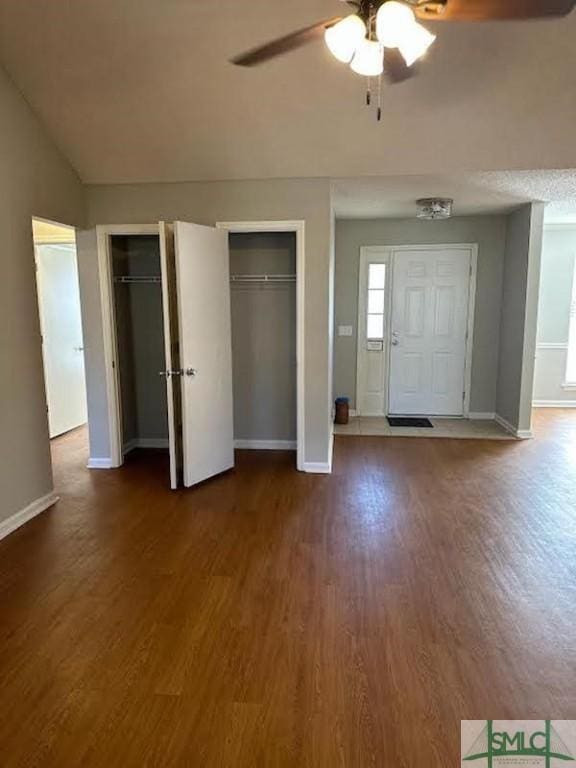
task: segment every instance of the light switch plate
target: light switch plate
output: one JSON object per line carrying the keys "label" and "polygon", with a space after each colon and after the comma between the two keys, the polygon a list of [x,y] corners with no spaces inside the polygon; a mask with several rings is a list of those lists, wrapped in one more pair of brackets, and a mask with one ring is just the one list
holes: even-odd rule
{"label": "light switch plate", "polygon": [[349,325],[339,325],[338,328],[338,336],[344,336],[351,337],[353,334],[353,327]]}

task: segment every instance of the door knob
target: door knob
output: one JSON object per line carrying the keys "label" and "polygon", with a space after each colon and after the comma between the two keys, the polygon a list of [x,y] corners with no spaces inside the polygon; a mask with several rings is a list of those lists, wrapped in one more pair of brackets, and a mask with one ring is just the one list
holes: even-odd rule
{"label": "door knob", "polygon": [[82,346],[76,346],[78,347],[73,347],[73,350],[77,352],[81,352],[84,351],[84,347]]}
{"label": "door knob", "polygon": [[391,337],[391,344],[394,346],[400,345],[399,344],[398,332],[394,332],[393,330]]}
{"label": "door knob", "polygon": [[189,376],[193,377],[196,376],[197,372],[197,369],[191,367],[187,367],[185,371],[186,375]]}

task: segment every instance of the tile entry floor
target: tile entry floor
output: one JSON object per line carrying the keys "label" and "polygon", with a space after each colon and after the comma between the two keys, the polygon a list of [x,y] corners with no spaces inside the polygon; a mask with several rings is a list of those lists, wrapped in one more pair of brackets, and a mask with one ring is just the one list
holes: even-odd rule
{"label": "tile entry floor", "polygon": [[463,439],[515,440],[516,438],[493,420],[479,420],[440,418],[430,418],[434,428],[392,428],[385,417],[353,417],[347,425],[334,425],[334,435],[354,435],[394,437],[417,437]]}

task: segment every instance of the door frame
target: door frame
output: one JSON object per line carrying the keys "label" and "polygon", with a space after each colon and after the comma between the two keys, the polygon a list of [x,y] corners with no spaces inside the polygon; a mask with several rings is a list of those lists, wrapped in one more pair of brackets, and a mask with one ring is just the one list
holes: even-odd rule
{"label": "door frame", "polygon": [[[365,262],[371,253],[378,253],[389,256],[389,282],[390,288],[389,299],[386,313],[385,346],[386,363],[385,402],[386,416],[390,411],[389,395],[390,391],[391,357],[390,353],[392,304],[394,295],[395,257],[395,252],[411,251],[468,250],[470,254],[470,264],[468,306],[466,333],[466,343],[464,377],[463,418],[469,418],[472,377],[472,362],[474,339],[475,305],[476,301],[477,277],[478,243],[457,243],[441,244],[429,244],[370,246],[364,246],[360,247],[359,280],[358,323],[360,324],[360,300],[362,258]],[[357,368],[357,388],[356,397],[358,397],[358,385],[359,357],[357,348],[356,364]],[[358,339],[360,338],[360,326],[358,324]]]}
{"label": "door frame", "polygon": [[[385,413],[377,415],[385,416],[388,410],[390,339],[391,304],[392,294],[392,270],[391,249],[387,246],[362,246],[360,250],[358,281],[357,345],[356,352],[356,393],[355,402],[357,415],[361,415],[359,407],[359,396],[361,380],[361,346],[364,342],[366,324],[368,264],[376,257],[380,257],[380,263],[386,263],[385,300],[385,310],[384,314],[385,328],[383,341],[384,371],[384,395],[383,400]],[[371,417],[376,414],[364,414]]]}
{"label": "door frame", "polygon": [[297,449],[296,463],[298,471],[304,471],[305,443],[305,224],[305,220],[269,221],[221,221],[216,223],[216,227],[232,233],[285,232],[294,232],[296,236],[296,361],[297,395]]}
{"label": "door frame", "polygon": [[105,378],[110,446],[110,469],[122,466],[124,459],[122,442],[121,405],[116,327],[110,242],[111,237],[115,235],[155,235],[159,237],[159,224],[121,224],[117,225],[97,225],[96,229],[102,322],[104,355]]}

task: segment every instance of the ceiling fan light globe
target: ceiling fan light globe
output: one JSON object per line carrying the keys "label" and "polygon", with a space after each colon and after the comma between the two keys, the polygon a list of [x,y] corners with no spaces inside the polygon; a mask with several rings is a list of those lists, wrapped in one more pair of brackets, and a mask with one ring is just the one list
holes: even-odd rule
{"label": "ceiling fan light globe", "polygon": [[325,42],[331,53],[340,61],[344,63],[349,63],[353,57],[357,48],[362,42],[366,35],[366,28],[365,24],[359,16],[352,14],[325,30]]}
{"label": "ceiling fan light globe", "polygon": [[390,0],[382,5],[379,9],[376,16],[376,35],[381,44],[387,47],[394,48],[398,47],[403,38],[408,34],[411,27],[416,24],[415,15],[412,9],[404,3],[394,0]]}
{"label": "ceiling fan light globe", "polygon": [[437,37],[416,21],[404,35],[398,47],[407,65],[411,66],[424,55]]}
{"label": "ceiling fan light globe", "polygon": [[384,71],[382,45],[378,42],[364,39],[358,47],[350,64],[351,69],[358,74],[367,77],[377,77]]}

